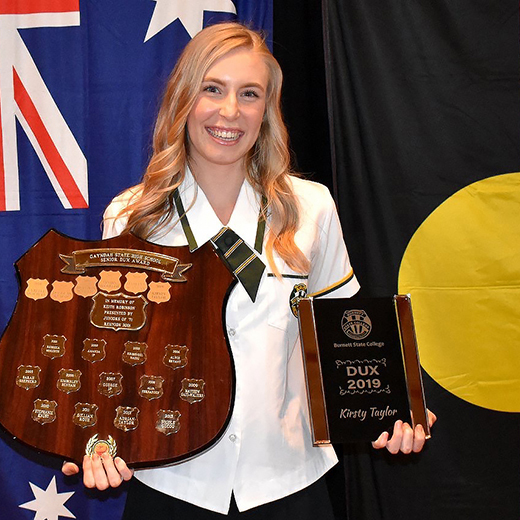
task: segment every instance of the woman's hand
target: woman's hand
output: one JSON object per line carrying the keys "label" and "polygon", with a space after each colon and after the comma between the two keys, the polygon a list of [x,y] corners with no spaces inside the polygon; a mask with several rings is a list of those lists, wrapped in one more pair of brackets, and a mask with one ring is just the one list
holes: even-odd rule
{"label": "woman's hand", "polygon": [[[118,487],[123,481],[127,481],[131,479],[133,475],[133,470],[128,468],[125,462],[119,457],[113,458],[106,452],[101,455],[95,454],[91,456],[85,454],[82,465],[84,485],[88,488],[96,488],[103,491],[109,487]],[[74,475],[79,472],[79,468],[76,464],[69,462],[65,462],[62,468],[62,472],[68,476]]]}
{"label": "woman's hand", "polygon": [[[376,441],[372,442],[372,446],[377,449],[386,448],[390,453],[395,454],[399,452],[407,454],[413,452],[418,453],[423,449],[426,439],[424,429],[421,425],[417,425],[414,431],[410,425],[399,420],[395,423],[392,437],[389,438],[389,432],[383,432]],[[432,412],[428,410],[428,420],[430,427],[434,424],[437,419],[436,415]]]}

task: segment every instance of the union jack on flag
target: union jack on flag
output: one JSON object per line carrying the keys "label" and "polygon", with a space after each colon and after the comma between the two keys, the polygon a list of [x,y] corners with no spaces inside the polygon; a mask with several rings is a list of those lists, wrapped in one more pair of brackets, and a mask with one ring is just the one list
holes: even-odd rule
{"label": "union jack on flag", "polygon": [[[204,26],[224,20],[237,19],[272,33],[272,0],[0,0],[0,287],[0,329],[4,328],[12,312],[18,291],[13,263],[50,228],[81,239],[99,239],[102,212],[110,200],[123,189],[138,182],[148,159],[153,121],[158,107],[158,98],[182,48]],[[124,491],[100,495],[85,490],[78,479],[66,479],[60,474],[61,462],[38,454],[0,434],[0,488],[1,518],[50,520],[73,518],[102,520],[119,518],[124,502]]]}

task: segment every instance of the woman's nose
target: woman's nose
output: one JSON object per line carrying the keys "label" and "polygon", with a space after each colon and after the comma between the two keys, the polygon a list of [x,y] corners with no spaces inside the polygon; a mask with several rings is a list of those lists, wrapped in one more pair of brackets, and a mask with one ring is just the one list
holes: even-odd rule
{"label": "woman's nose", "polygon": [[225,97],[222,101],[220,109],[220,114],[227,119],[233,120],[237,118],[239,114],[239,109],[237,100],[236,95],[231,93]]}

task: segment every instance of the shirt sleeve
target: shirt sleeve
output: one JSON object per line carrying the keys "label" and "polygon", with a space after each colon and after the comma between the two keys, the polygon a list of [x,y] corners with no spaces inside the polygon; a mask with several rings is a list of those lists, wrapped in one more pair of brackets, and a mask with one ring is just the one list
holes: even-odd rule
{"label": "shirt sleeve", "polygon": [[127,222],[127,216],[125,215],[121,216],[120,213],[128,204],[134,194],[131,189],[113,199],[106,209],[103,215],[102,228],[103,226],[103,239],[111,238],[120,235],[123,231]]}
{"label": "shirt sleeve", "polygon": [[309,295],[315,297],[327,296],[339,298],[352,296],[361,288],[354,274],[349,258],[335,204],[327,188],[323,197],[323,208],[317,222],[318,226],[317,237],[311,260],[311,269],[309,274],[308,287]]}

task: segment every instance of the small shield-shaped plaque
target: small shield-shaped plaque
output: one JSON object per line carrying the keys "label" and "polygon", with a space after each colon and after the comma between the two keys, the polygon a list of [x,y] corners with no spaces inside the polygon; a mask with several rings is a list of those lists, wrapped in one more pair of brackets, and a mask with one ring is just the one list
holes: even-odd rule
{"label": "small shield-shaped plaque", "polygon": [[186,346],[172,345],[167,345],[165,348],[165,355],[163,359],[163,363],[167,366],[175,370],[184,367],[188,364],[188,360],[187,355],[189,350]]}
{"label": "small shield-shaped plaque", "polygon": [[105,348],[106,344],[106,340],[90,339],[88,338],[83,341],[84,346],[81,353],[82,358],[89,362],[94,363],[102,360],[105,358],[106,354]]}
{"label": "small shield-shaped plaque", "polygon": [[138,390],[139,395],[144,398],[150,400],[156,399],[161,397],[164,393],[163,388],[164,378],[160,376],[151,376],[143,375],[140,379],[140,386]]}
{"label": "small shield-shaped plaque", "polygon": [[99,289],[108,292],[113,292],[119,290],[121,286],[121,280],[120,282],[121,274],[119,271],[106,271],[104,270],[100,272],[100,279],[98,283]]}
{"label": "small shield-shaped plaque", "polygon": [[124,287],[126,291],[136,294],[146,291],[148,288],[147,280],[148,276],[146,272],[128,272],[126,275],[126,281]]}
{"label": "small shield-shaped plaque", "polygon": [[121,373],[103,372],[99,376],[100,382],[99,380],[98,389],[99,393],[108,397],[112,397],[121,393],[122,391],[122,379],[123,377]]}
{"label": "small shield-shaped plaque", "polygon": [[81,374],[81,370],[65,369],[60,369],[58,373],[59,375],[57,382],[57,387],[59,390],[68,394],[79,390],[81,386],[80,378]]}
{"label": "small shield-shaped plaque", "polygon": [[50,335],[48,334],[43,337],[44,342],[41,351],[43,355],[52,359],[59,357],[62,357],[65,353],[65,343],[66,339],[62,334],[61,336],[55,335]]}
{"label": "small shield-shaped plaque", "polygon": [[73,415],[73,423],[78,426],[85,428],[90,427],[95,425],[97,421],[97,413],[98,407],[96,404],[84,403],[76,403],[74,406],[75,411]]}
{"label": "small shield-shaped plaque", "polygon": [[25,365],[22,365],[18,368],[16,380],[16,385],[27,390],[35,388],[39,386],[40,382],[40,376],[41,368],[37,366]]}
{"label": "small shield-shaped plaque", "polygon": [[205,384],[204,380],[200,379],[188,379],[186,378],[182,380],[182,387],[180,393],[180,397],[191,404],[202,401],[205,397],[204,388]]}
{"label": "small shield-shaped plaque", "polygon": [[171,287],[168,282],[150,282],[150,289],[147,295],[148,299],[153,302],[158,303],[163,303],[169,301],[171,296],[169,291]]}
{"label": "small shield-shaped plaque", "polygon": [[73,299],[73,293],[74,283],[71,281],[55,281],[51,284],[53,288],[50,295],[51,299],[52,299],[61,303],[69,301]]}
{"label": "small shield-shaped plaque", "polygon": [[74,288],[74,292],[78,295],[86,298],[95,295],[97,291],[97,278],[90,276],[78,276],[76,279],[76,284]]}
{"label": "small shield-shaped plaque", "polygon": [[34,407],[31,414],[32,419],[36,422],[43,424],[49,423],[53,422],[56,418],[56,411],[57,405],[56,401],[44,400],[38,399],[34,401]]}
{"label": "small shield-shaped plaque", "polygon": [[114,420],[114,424],[117,428],[126,432],[129,431],[134,430],[138,427],[139,423],[138,419],[139,409],[136,407],[128,407],[118,406],[116,409],[116,416]]}
{"label": "small shield-shaped plaque", "polygon": [[146,351],[148,347],[146,343],[140,342],[131,342],[129,341],[124,344],[125,349],[122,355],[122,359],[124,362],[133,366],[145,363],[147,359]]}
{"label": "small shield-shaped plaque", "polygon": [[180,420],[181,415],[179,411],[165,410],[158,410],[157,415],[156,430],[163,434],[168,435],[179,432],[180,427]]}
{"label": "small shield-shaped plaque", "polygon": [[36,301],[47,297],[48,291],[47,287],[49,283],[46,279],[37,279],[29,278],[27,281],[27,287],[25,291],[25,296]]}

